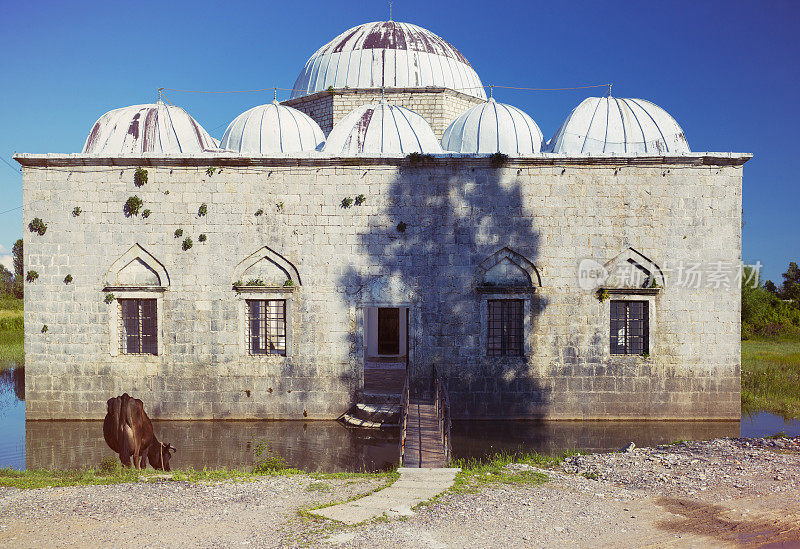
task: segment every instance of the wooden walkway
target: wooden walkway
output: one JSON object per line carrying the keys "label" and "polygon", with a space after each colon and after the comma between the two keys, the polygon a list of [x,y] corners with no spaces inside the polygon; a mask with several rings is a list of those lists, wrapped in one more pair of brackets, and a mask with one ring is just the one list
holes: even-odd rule
{"label": "wooden walkway", "polygon": [[434,403],[432,399],[410,399],[408,408],[405,455],[402,463],[403,467],[423,468],[439,468],[447,466],[445,452],[442,441]]}

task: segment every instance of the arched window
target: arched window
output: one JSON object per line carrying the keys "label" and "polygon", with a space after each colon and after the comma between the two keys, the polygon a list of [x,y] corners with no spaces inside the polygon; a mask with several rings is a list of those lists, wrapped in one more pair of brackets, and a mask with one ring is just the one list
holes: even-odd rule
{"label": "arched window", "polygon": [[240,262],[234,270],[232,278],[232,284],[239,300],[238,310],[239,322],[239,339],[241,353],[252,356],[287,356],[291,354],[291,335],[293,323],[293,294],[302,286],[298,270],[289,260],[268,246],[264,246]]}
{"label": "arched window", "polygon": [[475,287],[481,298],[481,340],[488,357],[516,357],[528,355],[530,349],[531,307],[531,295],[541,284],[541,278],[537,269],[532,262],[520,254],[508,248],[504,247],[481,262],[475,272]]}
{"label": "arched window", "polygon": [[112,264],[105,276],[104,292],[114,295],[116,299],[108,304],[111,309],[109,316],[110,355],[163,355],[163,295],[170,285],[169,275],[163,265],[141,246],[136,244]]}

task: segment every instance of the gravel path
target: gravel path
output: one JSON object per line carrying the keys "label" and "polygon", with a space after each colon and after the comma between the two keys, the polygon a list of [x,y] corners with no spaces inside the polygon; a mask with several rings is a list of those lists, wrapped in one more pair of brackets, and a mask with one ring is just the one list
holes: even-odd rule
{"label": "gravel path", "polygon": [[[617,453],[578,456],[565,460],[561,470],[544,471],[551,479],[543,485],[491,485],[474,494],[448,494],[405,520],[379,521],[351,527],[321,519],[300,517],[297,511],[320,503],[337,501],[373,490],[385,481],[372,479],[315,481],[305,476],[269,477],[259,481],[204,484],[169,482],[32,490],[0,489],[0,546],[201,546],[206,547],[248,545],[263,547],[318,545],[349,547],[618,547],[757,546],[778,542],[780,547],[800,547],[800,439],[764,440],[723,439]],[[511,465],[517,470],[529,466]]]}

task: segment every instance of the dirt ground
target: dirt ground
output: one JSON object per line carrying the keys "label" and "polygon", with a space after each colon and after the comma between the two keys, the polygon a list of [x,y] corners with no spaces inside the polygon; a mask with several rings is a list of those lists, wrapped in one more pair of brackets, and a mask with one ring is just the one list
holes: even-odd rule
{"label": "dirt ground", "polygon": [[441,547],[800,547],[800,439],[743,441],[726,439],[615,453],[573,457],[565,461],[561,469],[546,471],[551,480],[541,485],[494,484],[483,487],[478,493],[448,493],[410,517],[346,527],[334,522],[304,517],[303,509],[364,494],[382,485],[383,480],[345,479],[318,481],[305,476],[269,477],[256,481],[195,484],[168,481],[132,484],[28,490],[0,489],[0,545],[14,547],[99,546],[220,547],[242,546]]}

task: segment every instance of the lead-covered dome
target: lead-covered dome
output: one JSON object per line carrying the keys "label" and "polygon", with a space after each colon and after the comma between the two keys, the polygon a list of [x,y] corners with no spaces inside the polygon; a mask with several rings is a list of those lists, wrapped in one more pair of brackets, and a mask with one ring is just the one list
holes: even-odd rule
{"label": "lead-covered dome", "polygon": [[442,153],[440,144],[428,122],[420,115],[406,108],[382,102],[360,106],[349,113],[332,128],[322,152],[336,155],[371,154],[406,155],[413,152],[424,153]]}
{"label": "lead-covered dome", "polygon": [[444,150],[461,153],[502,153],[508,155],[540,153],[543,140],[542,132],[532,118],[518,108],[489,99],[486,103],[474,106],[457,117],[444,132],[441,143]]}
{"label": "lead-covered dome", "polygon": [[159,102],[158,103],[129,106],[107,112],[95,123],[84,145],[83,153],[117,155],[135,155],[145,153],[158,153],[175,154],[219,151],[218,144],[183,108]]}
{"label": "lead-covered dome", "polygon": [[486,95],[479,77],[465,57],[453,46],[432,32],[412,24],[390,21],[367,23],[347,30],[319,49],[308,61],[296,81],[291,97],[295,98],[333,88],[406,88],[442,87],[455,90],[484,99]]}
{"label": "lead-covered dome", "polygon": [[691,152],[682,129],[668,113],[658,106],[648,101],[641,99],[605,97],[592,97],[585,100],[575,108],[549,142],[548,147],[551,152],[570,154],[621,153],[671,154]]}
{"label": "lead-covered dome", "polygon": [[252,108],[236,117],[228,126],[224,133],[220,144],[221,148],[247,154],[291,153],[315,150],[325,139],[323,132],[317,123],[303,112],[274,101],[272,103]]}

